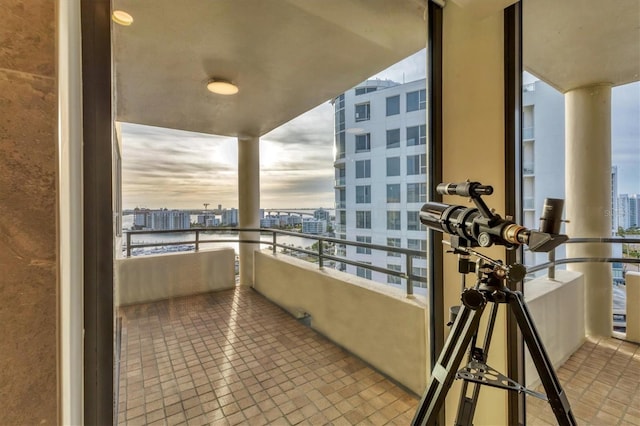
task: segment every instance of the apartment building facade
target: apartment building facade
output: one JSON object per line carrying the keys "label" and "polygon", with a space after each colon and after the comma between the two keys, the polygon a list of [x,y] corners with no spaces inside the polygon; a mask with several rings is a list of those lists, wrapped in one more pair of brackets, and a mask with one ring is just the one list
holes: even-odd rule
{"label": "apartment building facade", "polygon": [[[422,79],[403,84],[387,80],[368,80],[334,99],[335,119],[335,177],[336,237],[360,242],[422,250],[426,250],[426,228],[420,223],[419,212],[426,199],[427,172],[426,161],[426,81]],[[405,261],[402,255],[360,247],[348,247],[337,245],[337,254],[362,262],[405,272]],[[402,279],[360,267],[343,264],[339,268],[366,278],[396,286],[402,286]],[[426,259],[414,260],[412,274],[426,276]]]}

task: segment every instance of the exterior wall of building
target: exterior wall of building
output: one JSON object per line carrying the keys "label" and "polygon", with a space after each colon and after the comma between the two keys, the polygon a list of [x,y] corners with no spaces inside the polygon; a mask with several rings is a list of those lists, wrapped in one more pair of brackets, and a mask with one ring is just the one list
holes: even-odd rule
{"label": "exterior wall of building", "polygon": [[[426,182],[426,123],[426,99],[419,96],[425,93],[426,80],[419,80],[404,84],[378,80],[369,80],[345,93],[334,102],[336,113],[336,148],[340,153],[340,134],[344,133],[344,156],[336,158],[336,234],[339,238],[382,245],[395,244],[406,248],[411,242],[421,247],[421,241],[426,241],[426,231],[416,218],[425,200]],[[353,247],[338,247],[338,254],[355,260],[405,271],[404,258],[388,256],[386,252],[374,251]],[[400,287],[402,283],[393,277],[346,264],[346,271],[368,278]],[[407,94],[418,92],[418,109],[407,112]],[[426,261],[418,260],[414,262],[414,273],[426,274]],[[396,113],[387,115],[388,101]],[[417,161],[418,174],[410,174]],[[378,90],[361,93],[363,88],[374,88]],[[419,188],[415,197],[409,200],[408,193],[416,194],[415,187]],[[368,119],[361,114],[361,110],[368,110]],[[419,138],[414,138],[410,133],[417,130]],[[344,115],[344,132],[339,126]],[[412,184],[412,190],[408,190],[408,184]],[[414,220],[409,224],[410,217]]]}
{"label": "exterior wall of building", "polygon": [[[545,198],[565,198],[565,190],[564,95],[542,81],[538,81],[526,86],[523,96],[523,207],[524,211],[523,220],[523,225],[529,228],[538,229],[543,205]],[[542,263],[547,260],[547,255],[543,253],[536,254],[525,250],[525,264],[530,265]],[[564,248],[560,247],[558,253],[558,257],[564,257]]]}
{"label": "exterior wall of building", "polygon": [[57,293],[57,278],[59,267],[57,260],[56,210],[57,188],[57,132],[56,37],[56,3],[48,0],[11,1],[3,2],[2,48],[0,52],[0,182],[0,260],[1,282],[0,333],[2,340],[0,355],[0,378],[1,418],[3,424],[58,424],[57,409]]}

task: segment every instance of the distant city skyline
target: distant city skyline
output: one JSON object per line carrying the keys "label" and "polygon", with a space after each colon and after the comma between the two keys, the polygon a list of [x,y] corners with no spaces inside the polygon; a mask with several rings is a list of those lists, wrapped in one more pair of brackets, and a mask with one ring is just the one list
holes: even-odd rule
{"label": "distant city skyline", "polygon": [[[237,142],[235,138],[195,133],[126,123],[122,123],[122,153],[123,205],[125,209],[143,208],[197,209],[206,202],[213,206],[238,207],[237,170]],[[334,205],[334,147],[333,106],[327,101],[260,138],[260,190],[261,206],[269,208],[286,207],[326,207]],[[612,163],[618,167],[618,194],[632,194],[640,192],[640,83],[614,88],[612,98]],[[426,52],[422,50],[372,77],[404,82],[425,78]],[[527,75],[524,83],[535,81],[535,76]]]}

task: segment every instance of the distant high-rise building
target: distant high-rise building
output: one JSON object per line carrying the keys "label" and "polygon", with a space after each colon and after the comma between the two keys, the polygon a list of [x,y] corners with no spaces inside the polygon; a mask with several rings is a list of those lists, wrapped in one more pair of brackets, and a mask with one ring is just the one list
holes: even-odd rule
{"label": "distant high-rise building", "polygon": [[620,194],[618,197],[618,208],[617,212],[618,222],[618,227],[625,229],[630,228],[630,216],[629,212],[630,202],[630,198],[628,194]]}
{"label": "distant high-rise building", "polygon": [[151,229],[156,230],[169,230],[190,229],[190,215],[188,211],[176,210],[168,210],[165,209],[161,210],[151,210],[150,215]]}
{"label": "distant high-rise building", "polygon": [[629,216],[629,228],[636,228],[640,227],[640,197],[638,194],[634,194],[629,197],[629,210],[628,208]]}
{"label": "distant high-rise building", "polygon": [[321,220],[313,218],[306,218],[302,220],[302,233],[320,235],[326,232],[327,223],[325,220]]}
{"label": "distant high-rise building", "polygon": [[222,226],[237,226],[239,222],[238,219],[238,210],[234,208],[230,208],[232,209],[224,209],[222,212],[221,218],[221,222]]}
{"label": "distant high-rise building", "polygon": [[325,220],[328,223],[330,220],[330,212],[327,210],[325,210],[322,208],[319,209],[314,211],[314,218],[321,220]]}
{"label": "distant high-rise building", "polygon": [[[419,221],[419,211],[426,199],[427,168],[426,163],[426,81],[423,79],[404,84],[386,80],[369,80],[333,99],[335,114],[335,177],[336,237],[348,240],[407,248],[426,248],[426,229]],[[385,266],[389,269],[402,271],[406,268],[404,259],[391,253],[359,247],[337,245],[337,254],[366,263]],[[399,278],[342,263],[341,269],[377,281],[399,286],[401,282]],[[412,273],[426,276],[426,260],[415,259]]]}
{"label": "distant high-rise building", "polygon": [[150,209],[143,209],[135,208],[134,211],[133,229],[146,229],[151,228],[150,215]]}

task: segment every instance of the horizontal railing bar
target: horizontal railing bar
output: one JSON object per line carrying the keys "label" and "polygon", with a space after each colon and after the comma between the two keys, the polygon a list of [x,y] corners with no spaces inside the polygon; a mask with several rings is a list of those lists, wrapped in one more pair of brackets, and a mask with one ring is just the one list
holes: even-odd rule
{"label": "horizontal railing bar", "polygon": [[616,258],[604,257],[600,258],[592,257],[582,257],[578,258],[570,258],[560,259],[553,262],[548,262],[530,267],[527,267],[527,273],[532,273],[557,265],[573,263],[588,263],[592,262],[599,263],[623,263],[640,264],[640,259],[632,258]]}
{"label": "horizontal railing bar", "polygon": [[587,237],[583,238],[571,238],[564,243],[623,243],[640,244],[640,238],[613,237]]}

